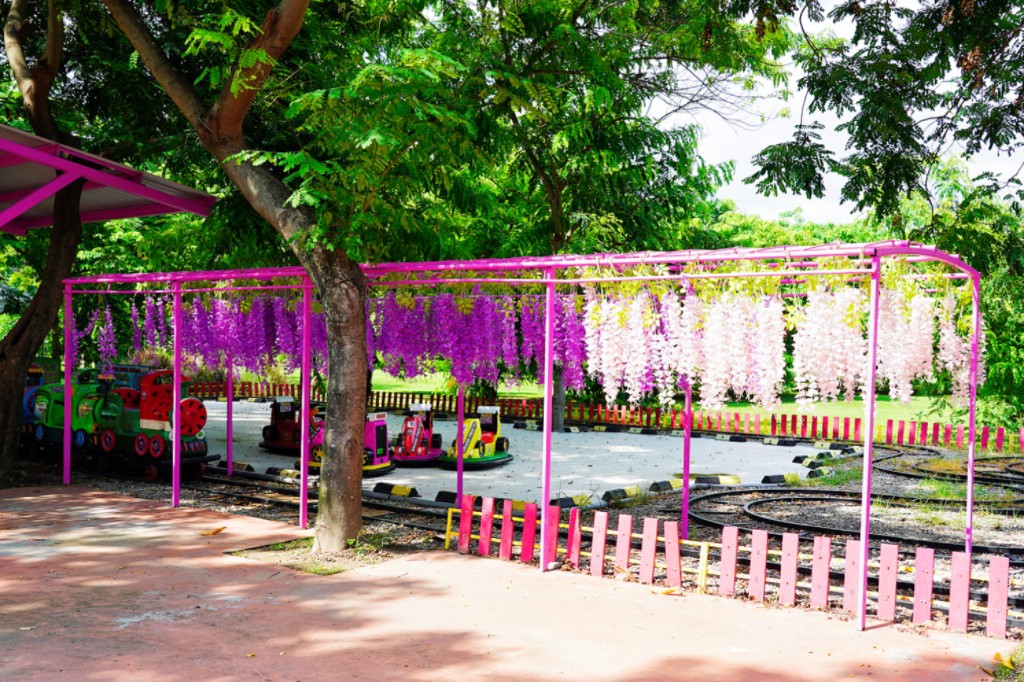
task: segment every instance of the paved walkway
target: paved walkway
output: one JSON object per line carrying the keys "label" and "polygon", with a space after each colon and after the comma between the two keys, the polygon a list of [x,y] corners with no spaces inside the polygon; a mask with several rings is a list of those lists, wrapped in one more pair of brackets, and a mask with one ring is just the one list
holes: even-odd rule
{"label": "paved walkway", "polygon": [[[294,537],[298,531],[281,523],[192,509],[171,509],[164,504],[74,487],[0,490],[0,680],[197,681],[244,680],[588,680],[833,680],[858,676],[875,680],[982,680],[995,652],[1009,654],[1012,643],[939,631],[921,635],[884,624],[857,634],[852,623],[819,612],[774,608],[704,595],[664,596],[644,586],[565,573],[544,574],[521,565],[433,551],[324,578],[224,553]],[[226,530],[212,537],[200,534],[221,526]]]}

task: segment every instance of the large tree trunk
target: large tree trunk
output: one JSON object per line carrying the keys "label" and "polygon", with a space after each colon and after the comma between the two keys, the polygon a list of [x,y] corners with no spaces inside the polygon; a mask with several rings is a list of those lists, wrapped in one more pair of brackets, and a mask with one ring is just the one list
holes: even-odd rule
{"label": "large tree trunk", "polygon": [[366,409],[367,354],[365,344],[365,312],[366,280],[359,266],[351,261],[321,250],[307,258],[307,271],[316,284],[325,310],[329,345],[328,415],[325,426],[325,451],[321,469],[318,509],[315,526],[314,551],[338,552],[347,548],[347,540],[356,537],[361,527],[362,463],[364,445],[363,438]]}

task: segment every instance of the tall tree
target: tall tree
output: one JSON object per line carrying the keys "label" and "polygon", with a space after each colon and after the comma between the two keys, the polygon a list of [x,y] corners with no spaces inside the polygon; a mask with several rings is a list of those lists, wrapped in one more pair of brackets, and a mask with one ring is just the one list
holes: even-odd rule
{"label": "tall tree", "polygon": [[[506,242],[517,254],[539,255],[581,251],[670,247],[668,236],[678,236],[677,226],[701,213],[721,182],[729,178],[731,166],[709,166],[697,155],[698,127],[678,122],[704,108],[733,113],[745,103],[744,87],[761,78],[775,88],[785,82],[785,72],[777,60],[788,49],[790,34],[778,25],[766,26],[759,20],[742,21],[720,12],[719,4],[702,0],[642,1],[624,4],[613,0],[495,0],[483,3],[439,2],[436,21],[425,35],[471,70],[466,79],[479,101],[476,119],[487,135],[481,140],[496,158],[507,159],[502,170],[525,204],[544,207],[512,227]],[[561,429],[565,397],[560,366],[555,365],[554,429]]]}
{"label": "tall tree", "polygon": [[[255,151],[243,129],[258,99],[277,76],[274,70],[301,31],[309,9],[309,0],[283,0],[268,9],[260,25],[240,10],[225,6],[212,16],[184,3],[173,6],[170,20],[154,8],[122,0],[104,0],[104,5],[127,40],[132,44],[156,83],[186,119],[204,147],[249,204],[288,243],[318,289],[327,319],[329,346],[328,400],[330,407],[315,533],[316,548],[328,551],[342,551],[361,526],[361,467],[366,373],[365,312],[366,280],[358,264],[334,245],[345,242],[336,225],[319,220],[314,210],[290,203],[293,190],[270,167],[253,161],[249,153]],[[183,56],[205,61],[203,75],[212,87],[201,91],[179,65]],[[342,18],[332,28],[344,32],[345,24]],[[310,234],[320,234],[322,239],[309,239]],[[323,52],[310,58],[329,58]],[[251,13],[259,8],[246,6]]]}
{"label": "tall tree", "polygon": [[[45,266],[42,270],[38,289],[15,325],[0,343],[0,396],[21,396],[29,365],[55,323],[62,303],[62,280],[70,274],[82,233],[82,227],[78,211],[83,182],[78,180],[56,193]],[[36,134],[69,146],[78,146],[76,139],[59,126],[51,101],[51,95],[62,67],[65,20],[57,0],[51,0],[42,8],[26,0],[14,0],[8,8],[4,22],[4,42],[6,59],[22,99],[25,117]],[[19,400],[0,400],[0,476],[10,470],[19,443],[20,417]],[[45,27],[42,38],[33,32],[33,24]]]}

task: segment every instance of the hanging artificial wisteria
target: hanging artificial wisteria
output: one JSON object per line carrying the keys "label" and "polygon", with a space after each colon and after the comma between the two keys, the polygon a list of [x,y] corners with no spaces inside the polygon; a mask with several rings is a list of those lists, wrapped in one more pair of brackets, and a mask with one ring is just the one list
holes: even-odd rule
{"label": "hanging artificial wisteria", "polygon": [[105,306],[103,315],[104,321],[97,334],[97,344],[100,360],[105,370],[110,371],[111,366],[117,361],[118,354],[116,335],[113,321],[113,317],[109,305]]}
{"label": "hanging artificial wisteria", "polygon": [[[950,292],[939,302],[938,313],[939,338],[935,362],[939,368],[948,372],[951,380],[951,394],[954,404],[961,407],[966,405],[968,400],[970,345],[966,338],[957,333],[955,298]],[[980,346],[984,350],[983,334]],[[979,377],[979,382],[983,382],[983,375]],[[984,366],[979,364],[980,373]]]}
{"label": "hanging artificial wisteria", "polygon": [[903,401],[909,400],[913,392],[912,381],[916,379],[930,379],[933,371],[933,341],[936,319],[934,302],[931,297],[921,294],[909,295],[903,290],[881,290],[878,324],[878,368],[879,378],[888,380],[890,394],[893,398]]}
{"label": "hanging artificial wisteria", "polygon": [[862,386],[866,367],[867,347],[864,324],[867,307],[865,294],[858,288],[841,287],[835,291],[812,291],[807,294],[806,302],[797,313],[799,317],[795,324],[793,362],[798,404],[805,406],[820,400],[830,401],[842,396],[849,401]]}
{"label": "hanging artificial wisteria", "polygon": [[[625,296],[615,288],[601,294],[590,287],[585,289],[584,327],[587,364],[590,374],[603,385],[607,401],[612,402],[622,389],[633,404],[656,388],[661,403],[673,404],[675,390],[686,383],[699,388],[702,407],[717,410],[728,400],[747,400],[771,410],[778,402],[785,372],[785,348],[787,328],[792,329],[793,359],[797,402],[808,408],[813,402],[853,398],[864,386],[868,346],[866,334],[867,298],[862,287],[843,285],[791,298],[787,306],[778,294],[703,291],[703,299],[690,288],[685,292],[669,289],[658,297],[646,289]],[[935,368],[950,372],[955,396],[963,398],[968,388],[969,347],[953,320],[954,301],[948,296],[940,305],[926,292],[881,289],[879,319],[878,380],[888,382],[892,398],[905,401],[913,395],[913,380],[931,379]],[[938,352],[934,349],[936,311],[941,311]]]}

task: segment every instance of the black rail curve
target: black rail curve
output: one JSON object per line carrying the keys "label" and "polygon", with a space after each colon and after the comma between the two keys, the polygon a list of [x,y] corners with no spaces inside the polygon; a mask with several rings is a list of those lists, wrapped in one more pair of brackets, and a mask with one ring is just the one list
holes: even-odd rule
{"label": "black rail curve", "polygon": [[[859,535],[859,529],[850,529],[833,526],[810,524],[778,519],[767,514],[754,511],[754,508],[770,504],[797,500],[801,501],[855,504],[860,500],[852,500],[845,496],[833,495],[820,495],[822,496],[800,498],[784,497],[763,498],[746,503],[743,508],[745,513],[752,518],[765,523],[823,534],[853,536]],[[924,538],[914,538],[884,533],[873,532],[871,538],[877,540],[894,542],[900,544],[908,543],[917,546],[924,546],[947,551],[958,551],[964,547],[963,542],[955,543]],[[973,544],[972,551],[987,554],[1006,554],[1012,563],[1024,564],[1024,547]],[[1024,509],[1016,509],[1019,515]]]}

